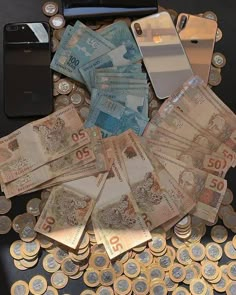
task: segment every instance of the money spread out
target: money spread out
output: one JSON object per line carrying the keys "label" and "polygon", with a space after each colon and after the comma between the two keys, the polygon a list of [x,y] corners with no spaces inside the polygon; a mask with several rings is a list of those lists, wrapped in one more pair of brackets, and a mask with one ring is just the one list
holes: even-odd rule
{"label": "money spread out", "polygon": [[[97,288],[96,294],[160,294],[189,294],[187,285],[192,294],[211,294],[213,285],[214,291],[232,294],[235,287],[234,261],[227,266],[217,264],[223,254],[221,243],[228,239],[227,228],[236,233],[235,213],[232,206],[233,196],[224,178],[229,168],[235,166],[235,115],[199,77],[193,77],[160,106],[141,64],[141,54],[129,29],[130,19],[125,18],[106,25],[98,21],[85,24],[79,21],[64,28],[65,20],[58,12],[58,4],[48,1],[43,7],[43,12],[50,17],[49,23],[54,29],[52,50],[55,54],[51,64],[53,70],[55,113],[49,116],[26,125],[0,140],[0,183],[5,196],[0,197],[0,234],[6,234],[13,228],[19,235],[20,240],[13,242],[10,251],[15,267],[22,271],[33,267],[38,263],[41,249],[45,249],[48,253],[43,260],[43,269],[51,274],[51,287],[43,276],[34,276],[28,283],[22,280],[16,281],[11,288],[11,294],[18,294],[19,290],[25,294],[57,294],[57,290],[65,287],[69,281],[82,277],[88,288]],[[41,199],[33,198],[27,204],[26,213],[16,216],[12,222],[6,215],[12,206],[10,198],[43,189]],[[208,84],[215,86],[221,82],[221,68],[227,63],[222,53],[214,53]],[[236,242],[235,238],[225,244],[224,253],[230,259],[236,259]],[[211,236],[213,241],[205,246],[201,242],[207,226],[212,226]],[[217,21],[217,16],[211,11],[198,16]],[[86,289],[81,295],[95,294],[94,289]],[[223,37],[219,27],[215,38],[217,42]],[[174,21],[178,15],[175,11],[168,10]],[[222,219],[223,225],[216,225],[218,218]],[[165,242],[171,238],[170,246]],[[177,286],[183,282],[185,287]]]}

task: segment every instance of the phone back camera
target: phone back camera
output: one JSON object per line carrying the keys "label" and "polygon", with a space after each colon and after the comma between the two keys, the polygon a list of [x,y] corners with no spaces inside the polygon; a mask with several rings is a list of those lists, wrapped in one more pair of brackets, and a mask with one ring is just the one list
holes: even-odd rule
{"label": "phone back camera", "polygon": [[134,26],[135,30],[138,36],[139,34],[139,36],[142,35],[143,32],[142,31],[141,27],[139,23],[135,23]]}
{"label": "phone back camera", "polygon": [[6,30],[9,31],[17,31],[18,30],[18,26],[16,25],[7,25]]}

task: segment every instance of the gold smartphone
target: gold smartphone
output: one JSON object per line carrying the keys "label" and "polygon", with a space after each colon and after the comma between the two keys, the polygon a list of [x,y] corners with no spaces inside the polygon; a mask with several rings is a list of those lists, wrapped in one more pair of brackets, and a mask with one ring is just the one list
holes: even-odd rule
{"label": "gold smartphone", "polygon": [[139,19],[135,21],[131,24],[131,28],[142,55],[143,56],[143,60],[153,86],[156,96],[160,99],[164,99],[168,97],[188,79],[193,75],[191,67],[172,20],[168,12],[162,12]]}
{"label": "gold smartphone", "polygon": [[192,67],[194,74],[200,76],[207,84],[208,82],[210,69],[215,42],[215,40],[217,29],[217,25],[216,21],[188,14],[182,13],[178,16],[176,28],[178,32],[184,48],[187,55],[190,63]]}

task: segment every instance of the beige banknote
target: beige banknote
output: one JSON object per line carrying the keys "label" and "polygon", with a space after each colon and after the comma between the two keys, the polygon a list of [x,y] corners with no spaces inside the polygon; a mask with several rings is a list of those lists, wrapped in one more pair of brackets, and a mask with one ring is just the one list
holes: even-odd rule
{"label": "beige banknote", "polygon": [[192,196],[197,202],[196,206],[192,212],[192,214],[205,220],[210,222],[214,222],[216,217],[224,195],[227,188],[227,181],[222,178],[193,167],[188,167],[185,163],[170,157],[164,154],[160,153],[156,155],[158,159],[186,192],[187,194]]}
{"label": "beige banknote", "polygon": [[196,147],[190,145],[185,147],[181,147],[166,143],[162,143],[158,141],[142,138],[143,142],[148,145],[152,153],[162,153],[172,157],[178,160],[185,162],[187,166],[194,167],[224,178],[226,174],[230,167],[225,159],[220,155],[216,153],[209,153],[209,150],[199,149]]}
{"label": "beige banknote", "polygon": [[70,105],[44,118],[33,122],[26,125],[7,136],[0,139],[0,174],[1,182],[6,183],[18,178],[43,165],[49,162],[59,158],[80,147],[91,142],[88,133],[83,129],[83,123],[73,105]]}
{"label": "beige banknote", "polygon": [[148,157],[146,153],[146,148],[141,146],[139,139],[132,131],[128,130],[120,136],[123,140],[120,140],[120,147],[124,161],[130,185],[138,206],[142,213],[144,219],[149,228],[152,229],[164,223],[173,217],[178,216],[184,211],[186,215],[194,206],[195,202],[191,197],[184,193],[184,192],[174,179],[158,161]]}
{"label": "beige banknote", "polygon": [[69,182],[65,185],[54,187],[48,200],[43,210],[35,227],[35,230],[40,233],[71,248],[75,249],[79,244],[81,238],[85,227],[94,207],[97,198],[105,182],[108,173],[98,174],[98,177],[92,176],[71,182]]}
{"label": "beige banknote", "polygon": [[99,237],[104,245],[107,252],[110,258],[114,258],[127,251],[151,239],[150,233],[140,213],[130,188],[120,168],[114,163],[113,163],[103,189],[95,206],[92,216],[93,226],[99,233]]}

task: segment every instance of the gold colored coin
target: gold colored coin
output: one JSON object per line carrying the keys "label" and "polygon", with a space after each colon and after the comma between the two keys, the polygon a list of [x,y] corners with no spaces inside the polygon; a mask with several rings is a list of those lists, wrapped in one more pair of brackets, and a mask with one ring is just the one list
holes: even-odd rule
{"label": "gold colored coin", "polygon": [[68,276],[66,276],[62,271],[58,271],[54,273],[53,273],[51,277],[51,283],[53,287],[57,289],[61,289],[65,287],[67,285],[68,281]]}
{"label": "gold colored coin", "polygon": [[131,280],[128,278],[124,276],[121,276],[117,278],[116,279],[114,282],[114,286],[113,284],[114,290],[118,295],[126,295],[130,293],[132,287]]}
{"label": "gold colored coin", "polygon": [[99,285],[99,278],[100,274],[98,270],[90,268],[89,269],[88,268],[84,274],[83,279],[85,284],[89,287],[95,287]]}
{"label": "gold colored coin", "polygon": [[207,288],[207,290],[206,295],[214,295],[214,292],[212,286],[206,282]]}
{"label": "gold colored coin", "polygon": [[226,294],[229,295],[235,295],[236,293],[235,294],[236,290],[236,282],[235,281],[231,281],[227,286],[226,290]]}
{"label": "gold colored coin", "polygon": [[[224,55],[222,53],[216,52],[213,55],[212,60],[212,64],[217,68],[222,68],[224,67],[226,63],[226,59]],[[227,195],[227,197],[232,197],[229,195]],[[229,204],[233,201],[231,199],[231,202]]]}
{"label": "gold colored coin", "polygon": [[211,237],[214,242],[219,243],[217,244],[223,243],[227,240],[228,236],[228,232],[226,228],[224,226],[220,225],[215,225],[211,230]]}
{"label": "gold colored coin", "polygon": [[143,278],[137,278],[133,280],[132,285],[132,289],[134,293],[134,294],[139,295],[145,295],[149,293],[149,284],[147,280]]}
{"label": "gold colored coin", "polygon": [[22,271],[29,269],[25,267],[24,267],[19,260],[15,260],[14,258],[13,262],[16,268]]}
{"label": "gold colored coin", "polygon": [[224,215],[225,216],[226,214],[230,214],[230,213],[234,212],[234,207],[233,209],[232,205],[221,205],[218,212],[218,215],[222,220]]}
{"label": "gold colored coin", "polygon": [[140,265],[145,267],[149,266],[152,262],[153,260],[153,256],[149,250],[147,249],[143,251],[144,252],[138,253],[136,254],[135,258],[139,263]]}
{"label": "gold colored coin", "polygon": [[227,274],[230,278],[231,279],[235,281],[236,281],[236,262],[232,261],[234,262],[230,262],[228,265],[227,270]]}
{"label": "gold colored coin", "polygon": [[19,280],[15,282],[11,287],[11,295],[28,295],[29,293],[29,288],[28,284],[24,281],[23,280]]}
{"label": "gold colored coin", "polygon": [[97,295],[114,295],[114,292],[112,287],[109,287],[101,286],[97,289],[96,294]]}
{"label": "gold colored coin", "polygon": [[64,274],[68,276],[72,276],[76,274],[79,270],[79,266],[77,265],[76,265],[69,257],[64,259],[61,265],[61,269],[64,273]]}
{"label": "gold colored coin", "polygon": [[5,196],[1,195],[0,198],[0,214],[7,214],[10,210],[12,206],[12,204],[11,200],[6,198]]}
{"label": "gold colored coin", "polygon": [[203,226],[196,227],[192,227],[191,230],[191,236],[185,241],[191,243],[196,243],[200,241],[203,235],[203,233],[205,225],[201,225]]}
{"label": "gold colored coin", "polygon": [[33,259],[35,260],[30,260],[30,261],[23,259],[19,260],[22,266],[27,267],[25,268],[30,268],[34,266],[38,263],[38,258]]}
{"label": "gold colored coin", "polygon": [[40,275],[36,275],[30,280],[29,285],[29,289],[32,294],[36,295],[40,295],[44,294],[47,289],[47,283],[46,279],[42,276]]}
{"label": "gold colored coin", "polygon": [[93,291],[88,289],[89,290],[85,290],[80,294],[83,295],[95,295],[97,294]]}
{"label": "gold colored coin", "polygon": [[216,21],[217,23],[217,16],[214,12],[210,11],[208,11],[204,13],[203,16],[205,18]]}
{"label": "gold colored coin", "polygon": [[191,224],[191,217],[188,215],[187,215],[175,225],[177,226],[175,227],[185,229],[189,227]]}
{"label": "gold colored coin", "polygon": [[63,16],[64,15],[58,14],[57,14],[53,16],[49,19],[49,23],[52,28],[56,29],[60,29],[64,27],[65,25],[65,20]]}
{"label": "gold colored coin", "polygon": [[66,29],[64,28],[61,29],[53,31],[55,32],[55,37],[60,41],[62,38]]}
{"label": "gold colored coin", "polygon": [[222,277],[222,273],[220,268],[219,267],[219,272],[216,278],[212,280],[208,280],[209,283],[214,284],[218,283],[221,279]]}
{"label": "gold colored coin", "polygon": [[216,34],[216,42],[218,42],[222,39],[223,35],[222,30],[221,32],[220,28],[218,28]]}
{"label": "gold colored coin", "polygon": [[120,261],[116,260],[118,261],[111,262],[113,263],[111,264],[113,269],[114,269],[115,273],[117,277],[121,276],[123,273],[123,265]]}
{"label": "gold colored coin", "polygon": [[55,248],[53,251],[53,253],[52,253],[56,261],[60,264],[64,261],[63,260],[67,258],[68,256],[69,258],[69,256],[68,252],[63,250],[64,249],[59,248]]}
{"label": "gold colored coin", "polygon": [[46,2],[43,6],[42,8],[43,12],[46,16],[52,16],[57,14],[59,8],[57,3],[53,2]]}
{"label": "gold colored coin", "polygon": [[202,266],[202,274],[204,278],[208,280],[212,280],[216,279],[219,274],[220,270],[218,266],[213,262],[205,262]]}
{"label": "gold colored coin", "polygon": [[157,233],[157,235],[161,234],[164,238],[165,240],[167,237],[166,232],[160,227],[158,227],[154,229],[150,232],[153,238]]}
{"label": "gold colored coin", "polygon": [[29,225],[27,223],[19,233],[19,236],[21,240],[27,243],[29,243],[33,241],[37,237],[37,233],[35,232],[34,227],[33,225]]}
{"label": "gold colored coin", "polygon": [[6,234],[10,231],[12,226],[12,223],[11,219],[7,216],[0,216],[0,235],[2,234]]}
{"label": "gold colored coin", "polygon": [[168,271],[165,275],[164,281],[167,289],[167,291],[170,291],[168,292],[175,290],[177,288],[178,284],[176,282],[172,281],[170,277]]}
{"label": "gold colored coin", "polygon": [[[155,252],[150,249],[149,250],[151,254],[155,257],[159,257],[164,255],[165,253],[166,255],[167,249],[166,247],[162,252]],[[171,253],[170,255],[172,256]]]}
{"label": "gold colored coin", "polygon": [[[61,74],[56,72],[53,72],[53,82],[58,82],[56,81],[60,80],[61,76]],[[41,192],[41,199],[43,200],[45,196],[48,200],[48,198],[50,194],[50,192],[46,190],[45,190]]]}
{"label": "gold colored coin", "polygon": [[53,255],[54,254],[48,254],[44,257],[43,262],[43,267],[47,272],[52,273],[56,272],[60,268],[60,264],[57,262],[56,261]]}
{"label": "gold colored coin", "polygon": [[159,266],[165,271],[169,271],[169,270],[173,264],[174,260],[173,259],[170,255],[164,255],[162,256],[157,258],[156,260]]}
{"label": "gold colored coin", "polygon": [[68,277],[74,280],[76,280],[80,278],[80,276],[81,278],[84,273],[84,271],[79,271],[78,273],[72,276],[70,276]]}
{"label": "gold colored coin", "polygon": [[157,235],[157,234],[151,239],[153,240],[149,242],[148,245],[151,251],[156,252],[163,252],[161,251],[165,250],[166,246],[166,241],[164,237],[161,234]]}
{"label": "gold colored coin", "polygon": [[84,121],[88,118],[89,113],[90,109],[87,105],[83,104],[85,105],[82,105],[82,106],[78,108],[78,112]]}
{"label": "gold colored coin", "polygon": [[222,79],[222,77],[218,70],[216,70],[216,68],[212,66],[211,67],[209,77],[208,84],[209,82],[209,85],[213,86],[217,86],[221,83]]}
{"label": "gold colored coin", "polygon": [[64,78],[66,79],[62,78],[64,79],[61,79],[55,83],[55,87],[59,94],[64,95],[68,94],[72,91],[73,85],[70,81],[71,80]]}
{"label": "gold colored coin", "polygon": [[150,295],[154,295],[158,294],[167,295],[167,288],[164,282],[157,280],[158,281],[154,281],[150,286]]}
{"label": "gold colored coin", "polygon": [[101,285],[105,286],[109,286],[113,284],[116,277],[115,271],[114,271],[112,267],[108,267],[110,268],[106,268],[102,270],[101,269],[100,276],[100,281]]}
{"label": "gold colored coin", "polygon": [[39,240],[40,246],[41,248],[46,249],[51,248],[49,247],[53,246],[53,242],[51,241],[46,237],[40,234],[38,234],[37,236],[38,242]]}
{"label": "gold colored coin", "polygon": [[196,262],[192,262],[191,264],[195,269],[197,273],[197,278],[201,278],[202,276],[202,267],[200,263]]}
{"label": "gold colored coin", "polygon": [[174,263],[171,267],[169,271],[169,275],[172,281],[177,283],[182,282],[185,278],[186,275],[186,271],[183,265],[176,263]]}
{"label": "gold colored coin", "polygon": [[93,253],[90,258],[90,264],[94,269],[101,270],[108,267],[108,266],[110,262],[109,258],[108,258],[107,254],[103,253]]}
{"label": "gold colored coin", "polygon": [[198,274],[194,266],[192,265],[188,265],[186,266],[185,267],[186,275],[184,281],[183,280],[184,284],[185,284],[189,285],[193,279],[198,278]]}
{"label": "gold colored coin", "polygon": [[230,205],[232,203],[233,199],[233,195],[232,191],[228,188],[227,189],[224,196],[222,201],[222,205]]}
{"label": "gold colored coin", "polygon": [[173,292],[172,295],[190,295],[189,291],[185,288],[183,287],[178,286]]}
{"label": "gold colored coin", "polygon": [[53,287],[52,286],[48,286],[46,292],[42,295],[58,295],[58,291]]}
{"label": "gold colored coin", "polygon": [[79,245],[79,249],[82,249],[88,246],[90,239],[88,233],[85,233]]}
{"label": "gold colored coin", "polygon": [[40,215],[39,206],[41,202],[41,199],[37,198],[34,198],[29,201],[28,202],[26,206],[26,209],[28,213],[33,215],[34,216],[38,216]]}
{"label": "gold colored coin", "polygon": [[206,251],[204,245],[198,242],[199,243],[191,244],[189,250],[189,254],[192,260],[196,261],[200,261],[204,259]]}
{"label": "gold colored coin", "polygon": [[137,277],[139,275],[141,268],[140,270],[140,266],[138,262],[134,259],[129,259],[124,265],[124,273],[128,278],[132,278],[132,279]]}
{"label": "gold colored coin", "polygon": [[206,256],[209,260],[213,261],[217,261],[220,260],[223,254],[223,251],[220,245],[216,243],[212,242],[206,245]]}
{"label": "gold colored coin", "polygon": [[180,264],[186,265],[191,264],[192,260],[189,253],[189,248],[185,247],[187,246],[184,246],[180,247],[177,251],[177,260],[178,260]]}
{"label": "gold colored coin", "polygon": [[35,260],[38,256],[38,254],[34,255],[35,256],[30,256],[26,255],[21,249],[21,254],[23,258],[21,258],[28,261],[32,261]]}
{"label": "gold colored coin", "polygon": [[173,235],[171,239],[171,242],[174,247],[178,249],[179,248],[182,246],[184,246],[184,242],[181,240],[175,235]]}
{"label": "gold colored coin", "polygon": [[14,259],[19,260],[23,258],[21,254],[21,251],[20,250],[23,243],[21,240],[16,240],[18,241],[13,242],[10,247],[10,254]]}
{"label": "gold colored coin", "polygon": [[168,245],[166,248],[168,255],[169,253],[171,257],[175,260],[176,256],[176,252],[174,248],[173,247]]}
{"label": "gold colored coin", "polygon": [[147,277],[149,276],[151,281],[156,280],[154,279],[164,280],[165,274],[164,270],[158,265],[160,264],[154,263],[150,265],[147,270],[145,269],[145,273],[147,271],[148,275]]}
{"label": "gold colored coin", "polygon": [[190,284],[190,291],[192,295],[203,295],[203,294],[205,295],[207,291],[207,285],[205,281],[201,279],[193,279]]}
{"label": "gold colored coin", "polygon": [[28,243],[24,242],[21,247],[21,251],[25,253],[28,256],[33,256],[37,255],[40,249],[40,244],[38,240],[37,239],[33,241]]}

